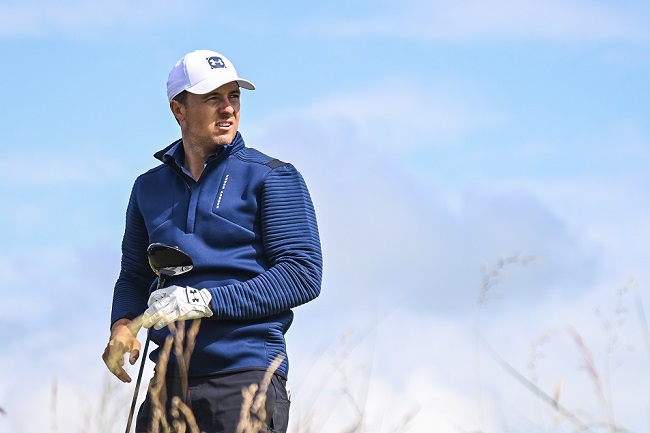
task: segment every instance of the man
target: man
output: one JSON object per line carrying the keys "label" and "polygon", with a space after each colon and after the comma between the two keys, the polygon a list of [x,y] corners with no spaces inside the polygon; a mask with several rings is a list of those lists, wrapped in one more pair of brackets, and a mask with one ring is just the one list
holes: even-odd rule
{"label": "man", "polygon": [[[283,360],[273,376],[267,393],[265,426],[270,432],[286,432],[289,404],[286,388],[288,368],[284,336],[293,321],[292,308],[312,300],[320,294],[322,259],[318,231],[313,206],[303,178],[294,167],[246,146],[238,129],[240,114],[240,88],[255,90],[253,83],[239,77],[233,65],[225,56],[212,51],[200,50],[188,54],[178,61],[169,74],[167,92],[171,110],[181,129],[181,139],[155,154],[162,164],[138,177],[132,190],[127,210],[120,274],[114,289],[110,339],[103,356],[109,370],[124,383],[131,380],[123,367],[126,353],[132,365],[138,359],[141,347],[136,337],[140,321],[151,330],[151,339],[159,346],[150,357],[156,362],[170,327],[189,319],[202,319],[188,368],[189,404],[202,432],[234,432],[240,417],[243,387],[260,382],[265,372],[277,357]],[[152,243],[161,243],[179,247],[193,259],[194,267],[189,273],[168,278],[165,288],[155,291],[155,276],[148,263],[146,248]],[[144,432],[150,428],[152,402],[149,394],[138,414],[135,431]],[[177,383],[178,365],[172,355],[167,366],[168,392]]]}

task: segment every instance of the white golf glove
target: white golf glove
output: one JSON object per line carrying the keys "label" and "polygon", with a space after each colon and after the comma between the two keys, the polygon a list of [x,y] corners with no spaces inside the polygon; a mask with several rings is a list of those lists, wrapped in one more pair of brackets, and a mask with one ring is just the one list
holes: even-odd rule
{"label": "white golf glove", "polygon": [[209,306],[212,296],[208,289],[198,289],[190,287],[170,286],[165,288],[154,291],[150,296],[148,303],[149,308],[143,313],[143,327],[148,328],[154,327],[157,330],[161,329],[171,323],[176,321],[189,320],[207,317],[211,317],[213,313]]}

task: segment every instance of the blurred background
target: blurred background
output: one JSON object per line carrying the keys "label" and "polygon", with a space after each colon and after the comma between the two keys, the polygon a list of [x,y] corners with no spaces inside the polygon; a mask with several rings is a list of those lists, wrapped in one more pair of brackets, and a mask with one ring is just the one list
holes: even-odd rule
{"label": "blurred background", "polygon": [[132,387],[109,377],[100,356],[108,339],[112,288],[118,273],[126,204],[134,178],[158,163],[151,155],[181,136],[166,102],[166,77],[173,64],[188,51],[210,49],[225,54],[258,90],[243,93],[241,131],[247,145],[294,164],[305,177],[317,209],[326,270],[320,299],[298,308],[288,336],[292,397],[291,432],[574,431],[622,428],[650,432],[650,342],[645,314],[650,305],[649,241],[650,188],[650,4],[642,1],[610,2],[600,0],[390,1],[271,2],[171,1],[0,0],[0,63],[3,101],[0,107],[0,294],[0,432],[124,431]]}

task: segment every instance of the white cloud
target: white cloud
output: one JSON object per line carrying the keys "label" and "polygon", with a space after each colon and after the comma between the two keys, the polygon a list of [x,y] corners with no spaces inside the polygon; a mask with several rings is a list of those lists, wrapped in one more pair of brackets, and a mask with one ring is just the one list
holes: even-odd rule
{"label": "white cloud", "polygon": [[[388,139],[381,145],[377,141],[382,134],[370,126],[388,124],[391,113],[376,109],[377,100],[386,93],[378,91],[379,97],[363,94],[346,96],[346,104],[337,104],[338,98],[307,107],[298,114],[284,113],[258,127],[248,144],[264,143],[269,153],[294,163],[305,176],[316,204],[330,284],[335,288],[355,287],[355,291],[344,289],[330,300],[338,306],[337,299],[345,299],[338,311],[342,314],[353,314],[359,304],[386,308],[402,305],[431,312],[451,312],[472,308],[480,287],[480,267],[485,262],[491,263],[500,257],[516,254],[539,256],[544,263],[531,269],[532,281],[515,280],[511,283],[522,288],[512,299],[527,300],[540,298],[557,289],[573,293],[585,289],[593,280],[600,263],[600,255],[585,242],[584,234],[555,213],[532,192],[521,189],[500,190],[486,185],[464,187],[452,202],[436,185],[423,183],[411,175],[400,154],[410,152],[410,146],[426,146],[439,129],[438,124],[422,122],[411,143],[395,139],[399,133],[409,136],[408,127],[387,133]],[[467,128],[479,127],[472,116],[465,116]],[[430,106],[421,101],[414,111],[428,112]],[[278,139],[277,130],[293,131],[291,136]],[[453,131],[461,136],[467,129],[458,128]],[[439,105],[440,112],[447,111],[444,105]],[[423,139],[415,144],[415,136]]]}
{"label": "white cloud", "polygon": [[[603,264],[603,258],[611,258],[616,236],[596,250],[589,235],[598,224],[612,223],[612,218],[597,212],[575,212],[575,208],[602,210],[606,205],[597,201],[603,190],[593,191],[593,184],[579,176],[554,184],[535,178],[499,183],[487,179],[482,186],[463,186],[459,192],[450,192],[437,185],[418,182],[396,155],[408,148],[399,141],[401,129],[387,131],[393,145],[376,144],[382,134],[373,126],[391,123],[392,113],[378,108],[386,94],[378,90],[324,100],[297,113],[283,113],[245,133],[248,144],[294,164],[304,174],[316,204],[325,254],[325,281],[322,297],[298,310],[288,339],[293,374],[290,383],[295,386],[294,425],[313,407],[319,409],[315,419],[322,430],[333,431],[350,425],[357,413],[350,401],[361,402],[372,431],[390,431],[410,416],[412,409],[421,408],[408,423],[412,431],[451,430],[454,424],[468,430],[480,427],[475,390],[475,342],[472,331],[482,262],[494,263],[499,255],[518,252],[540,256],[544,262],[533,267],[509,267],[510,276],[495,288],[504,298],[483,308],[482,328],[489,342],[515,367],[526,374],[530,346],[541,333],[563,329],[568,322],[581,332],[601,363],[608,341],[593,313],[594,306],[611,305],[611,291],[622,282],[625,269],[619,262]],[[64,425],[78,428],[72,417],[83,407],[76,397],[80,371],[89,371],[95,383],[84,388],[91,395],[98,393],[110,288],[117,274],[107,271],[106,259],[117,265],[117,248],[112,253],[63,250],[43,264],[29,258],[58,251],[26,251],[15,257],[3,257],[3,267],[14,290],[5,298],[5,317],[11,321],[11,330],[29,331],[29,339],[11,340],[11,356],[0,359],[0,371],[19,371],[0,387],[0,406],[12,409],[11,416],[26,419],[28,412],[12,410],[27,401],[47,412],[50,372],[58,370],[61,393],[70,401],[59,409],[72,421]],[[540,418],[536,397],[484,355],[482,361],[487,431],[499,431],[503,424],[525,428]],[[583,397],[593,395],[593,385],[580,370],[580,356],[564,334],[544,347],[547,356],[539,365],[540,384],[550,393],[560,377],[565,385],[561,400],[572,409],[597,413],[598,402]],[[416,118],[412,124],[414,146],[426,146],[439,133],[462,137],[467,130],[492,126],[490,110],[462,100],[408,98],[416,110],[427,113],[452,112],[459,120],[450,127]],[[637,389],[645,380],[643,352],[637,349],[625,363],[635,368],[612,370],[617,409],[626,428],[640,424],[636,410],[646,391]],[[20,322],[19,306],[38,304],[50,290],[66,294],[35,310],[39,317]],[[644,345],[637,331],[620,330],[626,345]],[[339,369],[332,369],[332,363],[343,358],[352,381],[346,385]],[[630,240],[643,224],[629,224],[615,232]],[[352,346],[337,346],[336,336],[352,327]],[[29,373],[31,383],[41,383],[33,395],[27,391],[15,394]],[[76,293],[76,301],[90,307],[79,317],[67,304]],[[647,297],[647,270],[639,269],[641,295]],[[75,167],[89,179],[99,179],[64,157],[57,162]],[[638,217],[648,210],[644,202],[630,208]],[[641,265],[645,253],[641,244],[632,255]],[[352,391],[353,401],[341,398],[342,384]],[[31,431],[48,429],[47,419],[41,419]],[[630,147],[631,156],[643,155],[643,146]],[[12,165],[21,166],[30,161],[15,156]],[[49,370],[43,371],[36,362],[47,358]],[[553,421],[553,413],[543,406],[545,419]],[[622,189],[607,190],[607,197],[615,197]],[[70,334],[79,339],[61,345]],[[62,185],[82,178],[60,179]],[[576,207],[564,207],[558,197]],[[32,323],[40,319],[56,326]],[[321,393],[325,402],[310,396]]]}
{"label": "white cloud", "polygon": [[[537,147],[544,157],[537,174],[507,174],[491,179],[487,173],[477,172],[477,181],[450,192],[435,184],[418,182],[398,155],[410,147],[377,145],[372,125],[383,125],[386,114],[376,106],[381,97],[362,91],[357,94],[335,97],[294,113],[281,113],[246,136],[248,144],[295,163],[305,176],[316,204],[325,254],[325,283],[320,300],[298,309],[288,348],[295,351],[293,381],[330,399],[320,404],[301,393],[302,404],[318,406],[321,417],[316,422],[335,430],[353,425],[357,413],[342,391],[345,383],[367,411],[366,425],[381,432],[407,415],[410,405],[424,407],[410,422],[413,431],[429,431],[431,424],[450,431],[456,425],[470,432],[481,427],[476,392],[476,341],[472,332],[482,261],[492,268],[499,256],[517,252],[541,257],[539,264],[524,267],[514,263],[505,269],[508,275],[490,291],[498,296],[482,308],[481,330],[502,357],[528,378],[532,344],[544,333],[556,335],[542,348],[546,356],[537,360],[540,387],[551,395],[557,383],[562,382],[561,403],[591,420],[603,421],[600,401],[594,397],[594,381],[582,369],[583,355],[566,330],[569,324],[579,331],[595,356],[600,374],[611,375],[616,421],[633,430],[643,425],[639,401],[645,401],[639,383],[647,374],[637,374],[646,364],[640,325],[630,316],[625,327],[609,332],[602,328],[603,319],[593,313],[596,307],[610,316],[615,291],[631,276],[638,276],[641,296],[646,299],[649,275],[643,264],[643,244],[630,250],[624,243],[639,235],[638,228],[650,208],[642,198],[644,181],[630,190],[629,163],[642,167],[647,155],[643,133],[623,142],[616,130],[588,148],[564,143]],[[501,431],[503,424],[524,432],[558,421],[557,413],[483,351],[481,365],[486,431]],[[567,153],[582,164],[579,170],[566,170],[559,180],[544,175]],[[430,145],[438,125],[420,123],[421,146]],[[342,351],[333,335],[351,331],[358,333],[351,346]],[[615,214],[606,211],[612,198],[632,201]],[[350,356],[350,370],[343,378],[334,366],[344,356]],[[613,158],[623,166],[600,173],[600,164]],[[460,137],[481,122],[469,121],[452,133]],[[433,98],[412,105],[425,112],[437,104]],[[622,346],[613,355],[608,343],[616,333]],[[455,105],[471,107],[463,113],[490,112],[461,101]],[[315,336],[322,336],[330,345],[320,349]],[[608,225],[617,229],[599,236],[598,230]],[[618,224],[617,218],[628,211],[627,224]],[[632,309],[635,301],[628,295],[625,308]],[[291,135],[278,136],[277,131],[292,131]],[[512,158],[514,149],[500,150]],[[623,362],[631,369],[617,367],[616,362]],[[619,143],[614,154],[610,142]],[[304,406],[295,416],[306,415]],[[637,346],[631,353],[622,347]],[[518,156],[538,158],[539,154]]]}
{"label": "white cloud", "polygon": [[[639,229],[650,216],[650,201],[647,192],[650,138],[637,122],[625,121],[594,126],[588,131],[580,133],[578,138],[566,136],[564,141],[538,143],[530,155],[518,155],[516,146],[507,149],[511,166],[532,166],[534,173],[528,174],[519,172],[513,175],[503,170],[488,180],[492,188],[508,195],[518,191],[524,191],[540,200],[558,220],[564,221],[569,232],[580,233],[587,247],[597,252],[601,259],[600,268],[603,275],[616,275],[620,279],[633,275],[643,275],[645,268],[645,247],[650,241],[650,233]],[[526,145],[521,145],[522,149],[531,149]]]}
{"label": "white cloud", "polygon": [[384,36],[413,39],[465,41],[506,40],[600,41],[605,40],[647,40],[648,33],[644,18],[648,16],[648,9],[642,4],[624,6],[578,0],[567,1],[555,0],[546,1],[538,0],[502,0],[488,3],[478,0],[468,0],[453,2],[417,0],[397,3],[384,2],[379,12],[367,17],[350,20],[332,20],[319,26],[311,24],[304,30],[308,32],[315,28],[330,35],[371,37]]}
{"label": "white cloud", "polygon": [[329,137],[338,141],[355,141],[371,147],[380,152],[402,152],[425,147],[443,140],[462,137],[469,132],[501,126],[508,120],[506,116],[471,93],[468,86],[443,77],[428,77],[427,84],[417,83],[416,79],[397,76],[392,76],[372,85],[350,93],[335,95],[292,111],[279,111],[256,126],[257,130],[274,130],[279,122],[285,122],[288,117],[302,123],[308,130],[315,121],[318,128],[324,128]]}
{"label": "white cloud", "polygon": [[[0,419],[0,428],[6,423],[8,431],[25,432],[52,431],[56,424],[58,431],[74,431],[81,430],[94,432],[123,431],[129,406],[122,404],[124,393],[133,392],[132,386],[125,385],[117,389],[102,389],[112,383],[106,376],[106,370],[100,358],[109,333],[111,287],[118,275],[119,255],[117,242],[112,251],[106,251],[102,245],[75,245],[62,241],[56,245],[33,248],[11,249],[0,257],[2,281],[0,291],[3,295],[3,303],[0,309],[0,338],[6,353],[0,360],[0,405],[6,412],[4,419]],[[116,412],[102,415],[122,424],[109,431],[106,425],[97,425],[100,410]],[[105,408],[102,399],[110,390],[110,399]],[[34,410],[43,416],[33,417]]]}
{"label": "white cloud", "polygon": [[40,0],[28,0],[14,3],[0,5],[0,36],[43,36],[53,33],[57,34],[61,33],[75,36],[88,35],[110,29],[130,30],[145,27],[162,25],[161,20],[166,21],[175,18],[186,16],[193,10],[186,5],[166,0],[158,1],[145,1],[119,0],[108,2],[96,0],[69,0],[54,3]]}
{"label": "white cloud", "polygon": [[[308,21],[298,29],[311,35],[315,32],[329,35],[370,37],[383,36],[413,39],[467,41],[483,41],[487,39],[581,41],[624,40],[648,40],[648,30],[644,24],[650,11],[640,2],[612,5],[611,3],[576,0],[565,1],[559,0],[499,0],[488,4],[479,0],[464,0],[455,2],[418,0],[409,0],[399,3],[380,1],[369,4],[358,18],[350,19],[340,12],[349,10],[334,3],[329,19],[310,21],[306,15],[300,22]],[[168,0],[152,1],[117,0],[109,3],[96,0],[70,0],[54,3],[39,0],[29,0],[0,5],[0,36],[43,35],[61,33],[77,37],[94,34],[109,29],[125,31],[166,26],[181,19],[200,19],[214,5],[198,0],[181,3]],[[268,28],[269,15],[257,16],[254,11],[246,21],[241,21],[236,14],[224,16],[224,11],[218,11],[222,25],[246,26],[254,22],[253,29]],[[268,13],[265,7],[252,8]]]}
{"label": "white cloud", "polygon": [[[130,169],[130,162],[122,158],[79,151],[72,155],[65,152],[57,152],[49,150],[41,150],[35,151],[29,149],[25,151],[17,150],[10,150],[0,155],[4,168],[0,174],[0,180],[10,185],[20,179],[20,187],[69,185],[73,184],[86,186],[91,185],[114,185],[116,181],[133,182],[130,177],[134,171]],[[29,175],[24,175],[28,169]]]}
{"label": "white cloud", "polygon": [[0,5],[0,34],[6,35],[23,34],[37,34],[40,30],[39,16],[40,14],[38,5],[14,4],[6,5]]}
{"label": "white cloud", "polygon": [[[409,431],[430,431],[426,426],[436,426],[436,431],[478,431],[502,431],[505,424],[512,431],[533,431],[563,418],[549,404],[536,395],[536,391],[521,379],[532,381],[547,395],[553,396],[559,384],[559,403],[588,422],[607,422],[606,413],[595,391],[597,383],[603,388],[606,400],[613,406],[616,422],[632,431],[642,431],[644,424],[644,408],[648,401],[644,385],[648,377],[648,364],[642,331],[634,308],[636,301],[632,288],[626,294],[616,286],[599,285],[577,298],[559,297],[543,302],[510,308],[503,303],[492,302],[484,307],[481,331],[488,343],[496,352],[497,358],[476,341],[472,314],[447,318],[440,315],[417,314],[401,309],[380,322],[370,322],[345,332],[326,349],[312,351],[308,340],[313,342],[317,327],[306,338],[290,342],[294,348],[292,382],[296,397],[294,420],[308,418],[315,425],[329,431],[343,431],[358,419],[357,406],[364,412],[363,422],[369,431],[390,431],[410,414]],[[297,315],[296,329],[313,320],[322,329],[327,322],[329,335],[338,322],[350,322],[345,318],[330,311],[329,320]],[[592,355],[595,376],[584,368],[586,352]],[[581,336],[584,347],[577,343],[567,329],[575,329]],[[572,424],[565,420],[564,428],[555,431],[571,431]],[[500,363],[506,362],[518,375]]]}

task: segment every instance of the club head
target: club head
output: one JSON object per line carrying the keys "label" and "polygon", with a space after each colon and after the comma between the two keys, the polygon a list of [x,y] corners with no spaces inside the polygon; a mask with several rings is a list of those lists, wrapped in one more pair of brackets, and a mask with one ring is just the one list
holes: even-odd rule
{"label": "club head", "polygon": [[158,243],[154,243],[148,246],[147,252],[149,263],[155,274],[159,277],[166,277],[179,275],[190,271],[193,267],[193,261],[188,255],[177,247]]}

